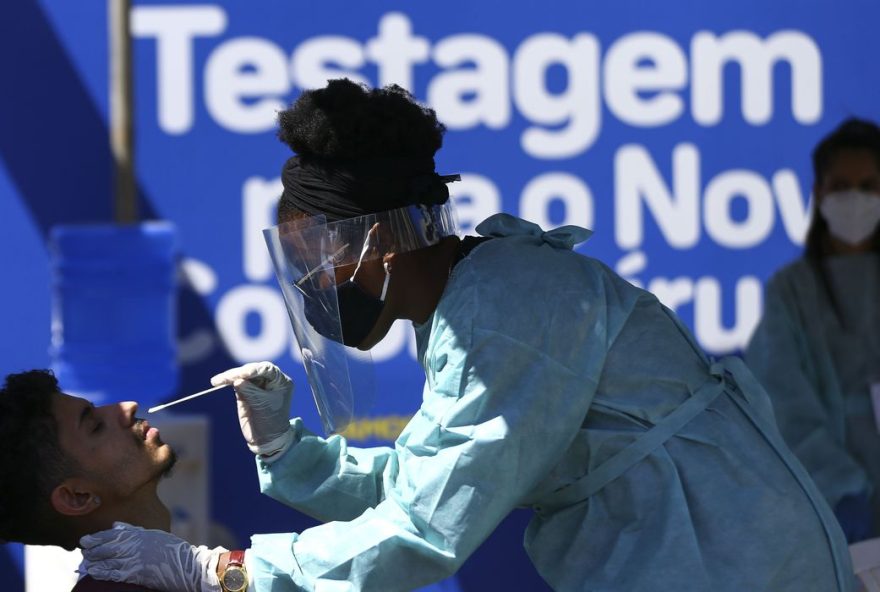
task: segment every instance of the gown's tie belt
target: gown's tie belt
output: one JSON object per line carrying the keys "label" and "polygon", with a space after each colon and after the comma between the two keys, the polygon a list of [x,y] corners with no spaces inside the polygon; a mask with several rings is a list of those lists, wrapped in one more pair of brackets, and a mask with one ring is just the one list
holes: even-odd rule
{"label": "gown's tie belt", "polygon": [[776,426],[772,406],[762,387],[740,358],[729,356],[711,364],[709,371],[711,377],[686,401],[622,450],[579,479],[548,495],[532,508],[541,516],[585,501],[636,464],[648,456],[712,403],[721,393],[727,391],[731,399],[775,452],[799,484],[815,508],[827,538],[833,556],[839,590],[848,589],[847,581],[852,579],[851,571],[847,568],[849,559],[845,546],[842,551],[835,546],[832,529],[840,530],[834,515],[811,481],[806,471],[787,448]]}
{"label": "gown's tie belt", "polygon": [[550,494],[531,507],[539,514],[543,514],[576,504],[586,500],[647,456],[673,436],[695,417],[706,409],[725,389],[727,385],[726,359],[710,364],[709,372],[711,376],[695,393],[655,425],[639,436],[623,449],[577,480]]}

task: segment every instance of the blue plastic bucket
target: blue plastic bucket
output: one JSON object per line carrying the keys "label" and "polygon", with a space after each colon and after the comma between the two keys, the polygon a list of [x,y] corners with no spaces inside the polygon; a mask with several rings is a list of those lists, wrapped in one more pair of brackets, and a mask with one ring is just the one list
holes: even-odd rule
{"label": "blue plastic bucket", "polygon": [[179,375],[176,357],[176,250],[175,227],[169,222],[149,222],[136,225],[70,225],[53,227],[50,234],[50,258],[53,279],[51,364],[63,391],[85,397],[97,404],[121,400],[136,400],[145,409],[169,397],[176,389]]}

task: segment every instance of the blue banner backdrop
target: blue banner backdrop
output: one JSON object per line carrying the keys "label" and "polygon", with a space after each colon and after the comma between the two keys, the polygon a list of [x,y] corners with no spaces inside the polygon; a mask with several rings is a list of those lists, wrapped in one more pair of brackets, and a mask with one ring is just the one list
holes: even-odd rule
{"label": "blue banner backdrop", "polygon": [[[602,260],[628,278],[651,290],[678,312],[710,354],[742,349],[761,313],[762,284],[775,269],[798,254],[809,217],[810,151],[818,139],[848,115],[878,118],[880,90],[875,73],[880,5],[869,0],[694,2],[689,0],[593,2],[475,2],[448,0],[443,3],[227,0],[213,3],[137,1],[132,16],[135,56],[137,169],[143,217],[175,222],[181,246],[180,334],[181,394],[205,388],[212,374],[246,361],[273,359],[299,384],[292,411],[320,430],[260,230],[273,224],[280,168],[290,151],[275,138],[275,114],[304,90],[342,76],[374,85],[399,83],[434,108],[449,128],[437,161],[438,173],[462,173],[462,182],[451,186],[465,232],[487,215],[502,210],[548,226],[576,224],[595,229],[595,236],[578,250]],[[0,7],[0,185],[5,284],[0,300],[3,373],[49,365],[50,290],[46,236],[55,223],[111,222],[111,162],[107,142],[107,16],[104,2],[5,0]],[[305,529],[312,521],[259,496],[252,461],[240,437],[233,407],[227,397],[196,400],[185,411],[209,414],[212,419],[214,516],[245,544],[250,533]],[[418,405],[423,381],[407,326],[400,325],[373,353],[382,386],[374,416],[355,424],[350,436],[359,443],[389,442]],[[526,511],[507,520],[458,575],[462,590],[545,589],[520,549]],[[12,546],[0,561],[20,561]]]}

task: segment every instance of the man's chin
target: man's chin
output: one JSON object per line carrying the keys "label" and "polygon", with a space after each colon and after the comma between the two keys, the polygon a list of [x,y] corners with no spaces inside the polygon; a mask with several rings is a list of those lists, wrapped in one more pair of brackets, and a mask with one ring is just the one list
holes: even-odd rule
{"label": "man's chin", "polygon": [[159,477],[166,478],[171,476],[174,467],[177,461],[177,457],[176,453],[172,448],[168,447],[169,453],[168,457],[161,464],[160,468]]}

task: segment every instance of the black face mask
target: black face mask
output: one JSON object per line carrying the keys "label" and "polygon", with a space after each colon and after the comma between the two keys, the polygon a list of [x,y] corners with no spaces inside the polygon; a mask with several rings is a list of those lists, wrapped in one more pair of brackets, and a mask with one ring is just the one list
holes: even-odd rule
{"label": "black face mask", "polygon": [[[381,299],[372,297],[361,289],[351,278],[350,279],[336,287],[316,290],[314,295],[304,294],[305,316],[314,329],[322,336],[350,347],[355,347],[361,343],[375,326],[386,303]],[[336,295],[342,336],[338,335],[340,327],[330,320],[334,317],[326,312],[323,305],[327,298],[331,298],[334,290]]]}

